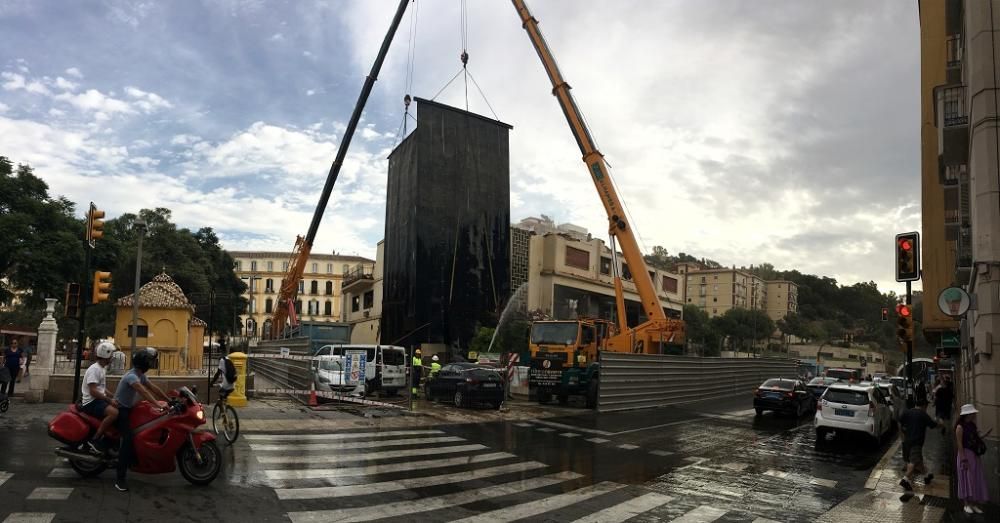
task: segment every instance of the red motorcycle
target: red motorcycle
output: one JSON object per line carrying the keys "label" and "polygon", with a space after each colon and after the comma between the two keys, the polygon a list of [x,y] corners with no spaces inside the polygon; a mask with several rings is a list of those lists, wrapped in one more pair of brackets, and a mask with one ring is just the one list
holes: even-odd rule
{"label": "red motorcycle", "polygon": [[[206,485],[212,482],[221,471],[222,455],[215,442],[215,434],[195,429],[206,423],[204,411],[194,392],[185,386],[170,393],[171,400],[165,413],[146,401],[139,402],[131,411],[130,422],[133,432],[135,458],[129,469],[139,473],[152,474],[173,472],[176,466],[187,481],[197,485]],[[49,422],[48,435],[66,445],[55,450],[56,455],[67,458],[72,468],[83,477],[94,477],[109,468],[117,467],[117,455],[103,456],[88,451],[86,444],[101,423],[100,419],[86,414],[75,404]],[[119,433],[112,427],[105,433],[111,448],[116,450],[119,445]]]}

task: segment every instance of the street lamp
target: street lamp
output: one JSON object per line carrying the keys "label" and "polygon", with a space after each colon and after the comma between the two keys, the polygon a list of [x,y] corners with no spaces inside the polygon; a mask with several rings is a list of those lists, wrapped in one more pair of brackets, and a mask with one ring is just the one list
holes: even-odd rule
{"label": "street lamp", "polygon": [[143,240],[147,230],[147,224],[143,219],[139,218],[133,223],[133,228],[136,232],[138,236],[138,243],[135,276],[135,282],[133,298],[131,338],[131,343],[130,347],[133,354],[136,350],[137,341],[136,343],[138,325],[139,296],[142,256],[142,250]]}

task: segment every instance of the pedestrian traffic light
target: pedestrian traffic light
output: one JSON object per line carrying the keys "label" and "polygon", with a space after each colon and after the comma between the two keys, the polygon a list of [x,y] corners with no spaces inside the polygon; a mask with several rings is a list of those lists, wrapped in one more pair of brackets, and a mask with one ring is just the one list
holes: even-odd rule
{"label": "pedestrian traffic light", "polygon": [[889,310],[886,306],[881,309],[881,321],[884,321],[882,322],[888,321],[889,314]]}
{"label": "pedestrian traffic light", "polygon": [[80,284],[76,283],[67,283],[66,288],[64,306],[64,315],[68,318],[76,318],[79,316],[80,296]]}
{"label": "pedestrian traffic light", "polygon": [[92,296],[91,304],[97,304],[109,300],[110,294],[112,274],[109,272],[95,271],[94,276]]}
{"label": "pedestrian traffic light", "polygon": [[920,279],[920,255],[919,232],[909,232],[896,235],[895,240],[896,281],[902,282],[907,281],[915,281]]}
{"label": "pedestrian traffic light", "polygon": [[896,306],[896,311],[898,316],[897,325],[897,337],[905,344],[912,341],[913,337],[913,328],[912,307],[907,304],[901,304]]}
{"label": "pedestrian traffic light", "polygon": [[103,237],[104,220],[105,212],[97,209],[96,205],[91,201],[87,217],[87,222],[86,239],[90,246],[90,247],[94,247],[95,241]]}

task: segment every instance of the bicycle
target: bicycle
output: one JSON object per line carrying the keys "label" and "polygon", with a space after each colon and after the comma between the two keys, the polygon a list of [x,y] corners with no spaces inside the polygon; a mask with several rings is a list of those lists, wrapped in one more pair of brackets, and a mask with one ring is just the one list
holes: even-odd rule
{"label": "bicycle", "polygon": [[239,435],[239,418],[234,408],[228,404],[227,397],[233,391],[228,391],[220,390],[219,398],[214,406],[212,415],[213,431],[218,435],[222,435],[228,443],[232,444],[236,441]]}

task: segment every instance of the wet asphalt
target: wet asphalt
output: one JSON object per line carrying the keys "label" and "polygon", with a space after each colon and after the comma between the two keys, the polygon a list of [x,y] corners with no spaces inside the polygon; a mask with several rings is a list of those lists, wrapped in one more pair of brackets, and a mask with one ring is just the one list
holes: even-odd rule
{"label": "wet asphalt", "polygon": [[[284,445],[297,433],[249,433],[231,446],[224,446],[224,475],[207,487],[190,486],[177,472],[157,476],[132,474],[132,493],[114,491],[111,470],[94,479],[77,478],[51,451],[57,444],[45,435],[45,412],[16,424],[0,425],[0,480],[12,473],[0,486],[0,522],[14,512],[54,513],[56,521],[334,521],[338,517],[385,521],[447,521],[528,503],[539,507],[526,521],[569,521],[615,507],[639,496],[665,501],[628,521],[668,521],[688,513],[709,514],[717,521],[811,521],[862,488],[869,472],[889,446],[890,437],[879,445],[861,438],[840,437],[817,446],[810,416],[799,418],[772,415],[754,416],[748,396],[671,408],[603,414],[567,408],[569,415],[518,421],[491,421],[491,411],[455,411],[448,405],[433,406],[440,414],[483,418],[483,422],[420,427],[436,434],[377,436],[379,442],[360,436],[324,444],[323,432],[303,446]],[[348,496],[279,499],[275,488],[300,489],[361,486]],[[459,482],[421,480],[479,471],[496,466],[498,473]],[[28,499],[38,487],[70,489],[65,500]],[[406,487],[380,493],[367,493],[365,484],[399,482]],[[568,504],[564,498],[581,488],[598,488],[594,494]],[[559,480],[546,483],[538,477],[561,473]],[[333,468],[333,477],[320,477]],[[346,475],[338,467],[354,469]],[[557,508],[536,513],[549,505]]]}

